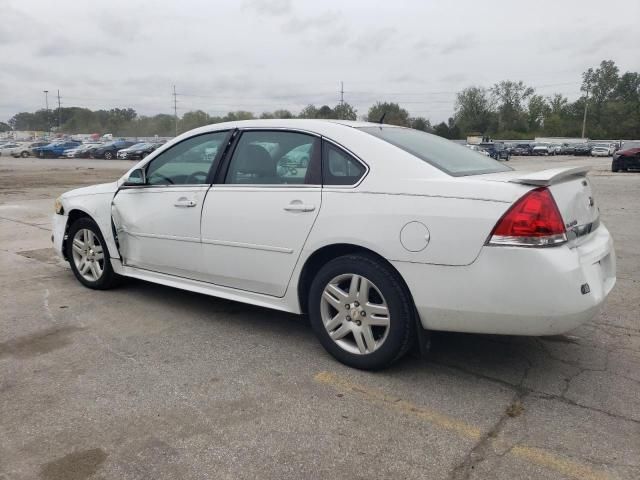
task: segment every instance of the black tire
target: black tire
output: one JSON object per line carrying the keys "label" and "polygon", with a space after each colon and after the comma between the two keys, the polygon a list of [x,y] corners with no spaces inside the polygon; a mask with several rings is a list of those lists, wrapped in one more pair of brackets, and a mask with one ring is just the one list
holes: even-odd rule
{"label": "black tire", "polygon": [[24,158],[25,158],[29,157],[29,152],[24,151],[22,152],[21,153],[21,157]]}
{"label": "black tire", "polygon": [[[335,358],[346,365],[363,370],[376,370],[386,368],[399,359],[408,351],[415,337],[415,310],[411,296],[396,272],[372,256],[361,254],[349,254],[331,260],[321,268],[314,278],[309,291],[308,306],[310,322],[315,333],[323,347]],[[386,339],[379,348],[371,353],[357,354],[346,351],[331,339],[323,323],[321,311],[321,299],[325,288],[330,281],[341,274],[357,274],[365,277],[375,284],[386,300],[390,318],[389,328]]]}
{"label": "black tire", "polygon": [[[66,243],[66,256],[73,272],[77,279],[85,286],[92,289],[103,290],[109,289],[118,285],[122,278],[114,272],[110,260],[110,256],[105,241],[97,224],[91,218],[83,217],[74,222],[70,227],[68,231],[68,239]],[[73,240],[77,232],[82,229],[87,229],[92,231],[97,237],[103,249],[104,254],[103,271],[101,276],[95,281],[90,281],[83,277],[75,263],[73,253]]]}
{"label": "black tire", "polygon": [[141,159],[142,159],[146,158],[149,154],[148,152],[143,152],[141,155]]}
{"label": "black tire", "polygon": [[108,150],[104,153],[104,159],[106,160],[110,160],[114,158],[114,153]]}

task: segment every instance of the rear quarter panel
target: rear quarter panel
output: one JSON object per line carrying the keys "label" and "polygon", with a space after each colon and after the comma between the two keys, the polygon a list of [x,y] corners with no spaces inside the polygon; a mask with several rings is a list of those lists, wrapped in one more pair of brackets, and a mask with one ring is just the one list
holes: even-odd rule
{"label": "rear quarter panel", "polygon": [[[322,207],[305,247],[308,254],[326,245],[341,243],[355,244],[372,250],[389,260],[446,265],[468,265],[475,260],[496,222],[509,206],[508,202],[420,195],[377,193],[324,189],[322,196]],[[421,222],[429,231],[428,245],[422,251],[412,252],[404,248],[400,238],[401,230],[408,222]]]}

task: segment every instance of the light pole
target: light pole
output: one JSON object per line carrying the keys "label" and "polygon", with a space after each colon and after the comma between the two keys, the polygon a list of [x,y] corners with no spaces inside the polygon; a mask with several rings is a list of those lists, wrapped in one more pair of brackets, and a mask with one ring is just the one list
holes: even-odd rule
{"label": "light pole", "polygon": [[48,90],[43,90],[43,92],[45,95],[46,115],[46,120],[47,132],[48,134],[50,129],[49,126],[49,116],[48,97]]}

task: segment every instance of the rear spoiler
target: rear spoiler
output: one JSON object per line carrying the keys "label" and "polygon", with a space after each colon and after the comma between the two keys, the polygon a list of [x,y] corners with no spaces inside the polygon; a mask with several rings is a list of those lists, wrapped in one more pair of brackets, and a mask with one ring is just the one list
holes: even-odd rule
{"label": "rear spoiler", "polygon": [[579,166],[577,167],[568,167],[549,169],[537,172],[529,173],[509,179],[510,182],[539,186],[548,186],[554,184],[572,177],[580,177],[585,176],[590,169],[588,166]]}

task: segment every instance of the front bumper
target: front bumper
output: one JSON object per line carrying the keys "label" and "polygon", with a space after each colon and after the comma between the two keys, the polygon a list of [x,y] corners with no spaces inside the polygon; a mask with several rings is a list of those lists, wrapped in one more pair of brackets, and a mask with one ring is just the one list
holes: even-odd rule
{"label": "front bumper", "polygon": [[429,265],[405,262],[392,262],[407,283],[425,329],[478,333],[542,336],[564,333],[593,318],[601,309],[616,280],[616,259],[612,240],[607,228],[602,225],[577,247],[564,246],[545,248],[484,247],[475,262],[467,266]]}

